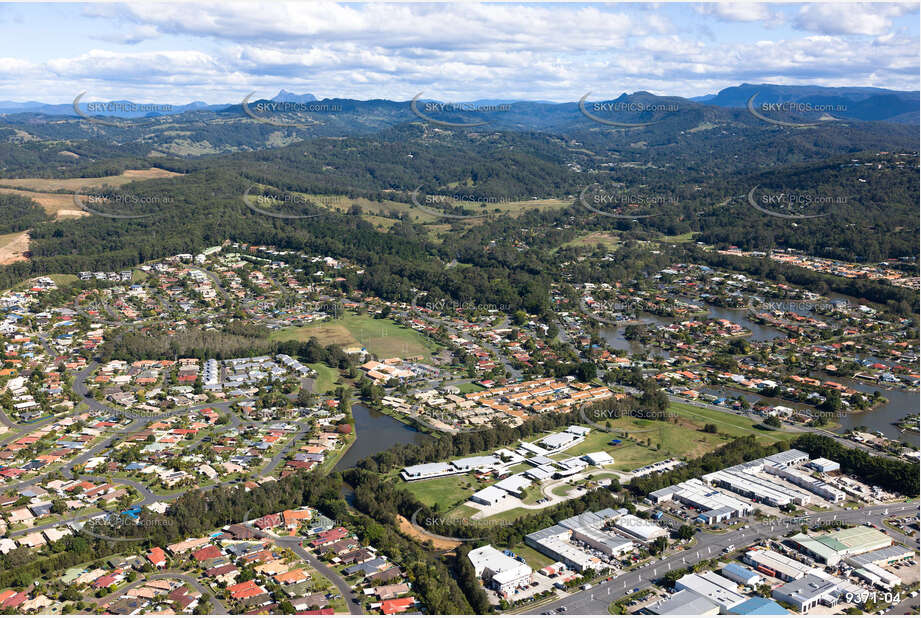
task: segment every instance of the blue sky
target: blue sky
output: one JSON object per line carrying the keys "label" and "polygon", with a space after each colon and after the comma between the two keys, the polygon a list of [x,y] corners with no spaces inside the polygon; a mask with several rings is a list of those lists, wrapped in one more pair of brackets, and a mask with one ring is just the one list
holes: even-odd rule
{"label": "blue sky", "polygon": [[364,4],[248,2],[244,3],[88,4],[0,4],[0,100],[70,103],[78,92],[89,91],[86,100],[127,99],[181,104],[196,100],[211,103],[236,102],[254,90],[258,97],[270,97],[280,89],[326,97],[409,99],[422,90],[426,97],[455,101],[487,98],[574,101],[590,90],[598,99],[641,90],[681,96],[701,95],[744,82],[919,89],[919,4]]}

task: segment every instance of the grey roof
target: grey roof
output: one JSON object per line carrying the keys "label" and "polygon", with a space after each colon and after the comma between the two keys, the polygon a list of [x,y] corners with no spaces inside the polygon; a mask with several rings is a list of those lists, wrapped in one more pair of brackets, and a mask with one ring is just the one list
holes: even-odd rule
{"label": "grey roof", "polygon": [[702,615],[718,608],[717,605],[704,596],[690,590],[685,589],[674,594],[670,598],[651,605],[647,609],[655,614],[662,615],[668,614],[691,615]]}
{"label": "grey roof", "polygon": [[562,534],[567,533],[570,529],[558,524],[534,532],[526,535],[525,539],[529,539],[533,542],[540,541],[546,538],[558,536]]}
{"label": "grey roof", "polygon": [[891,546],[873,551],[857,556],[852,556],[848,558],[847,562],[857,565],[863,566],[875,562],[899,558],[907,554],[912,553],[911,550],[899,545],[891,545]]}
{"label": "grey roof", "polygon": [[836,584],[811,573],[799,579],[788,582],[773,590],[775,594],[782,594],[802,603],[807,603],[830,592],[836,588]]}
{"label": "grey roof", "polygon": [[766,457],[765,459],[780,465],[787,465],[794,460],[804,458],[808,459],[809,458],[808,454],[797,449],[792,449]]}

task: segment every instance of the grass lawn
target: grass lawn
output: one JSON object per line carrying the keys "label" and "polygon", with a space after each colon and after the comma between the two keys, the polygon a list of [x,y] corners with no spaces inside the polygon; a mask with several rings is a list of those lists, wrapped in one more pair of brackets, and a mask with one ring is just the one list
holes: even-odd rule
{"label": "grass lawn", "polygon": [[366,315],[358,315],[347,311],[340,319],[325,321],[301,327],[286,328],[273,332],[270,338],[274,340],[288,340],[307,341],[314,336],[322,345],[337,344],[344,348],[353,347],[363,347],[381,359],[395,357],[404,358],[418,356],[430,359],[432,352],[437,352],[439,347],[416,331],[399,325],[388,319],[375,319]]}
{"label": "grass lawn", "polygon": [[693,240],[694,232],[688,232],[680,235],[668,236],[664,236],[661,238],[661,242],[670,243],[680,243],[689,242]]}
{"label": "grass lawn", "polygon": [[717,425],[719,432],[735,436],[754,435],[758,437],[759,441],[765,444],[793,438],[790,433],[779,431],[769,431],[756,428],[757,423],[745,417],[726,412],[707,409],[689,404],[671,402],[668,409],[678,415],[702,426],[707,423],[713,423]]}
{"label": "grass lawn", "polygon": [[554,560],[540,553],[534,549],[522,543],[521,543],[508,548],[514,553],[524,558],[529,566],[536,570],[553,563]]}
{"label": "grass lawn", "polygon": [[410,492],[420,501],[428,506],[433,507],[438,504],[442,512],[459,505],[469,499],[470,495],[486,485],[474,480],[472,476],[464,474],[410,482],[404,483],[403,487]]}
{"label": "grass lawn", "polygon": [[486,389],[483,387],[475,384],[473,382],[456,385],[459,390],[461,394],[467,394],[481,391]]}
{"label": "grass lawn", "polygon": [[314,383],[314,392],[319,393],[326,393],[334,390],[340,376],[338,371],[322,363],[313,363],[306,365],[317,372],[317,376]]}

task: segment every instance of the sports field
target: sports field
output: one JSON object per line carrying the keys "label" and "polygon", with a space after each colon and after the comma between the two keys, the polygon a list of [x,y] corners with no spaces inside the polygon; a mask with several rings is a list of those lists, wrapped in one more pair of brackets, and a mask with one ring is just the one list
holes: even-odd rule
{"label": "sports field", "polygon": [[320,322],[300,327],[291,327],[274,332],[270,337],[274,340],[288,340],[307,341],[314,336],[323,345],[335,344],[345,348],[355,347],[364,348],[381,359],[396,357],[404,358],[420,356],[430,360],[432,352],[437,352],[439,347],[414,330],[401,326],[388,319],[376,319],[369,316],[347,312],[339,319]]}

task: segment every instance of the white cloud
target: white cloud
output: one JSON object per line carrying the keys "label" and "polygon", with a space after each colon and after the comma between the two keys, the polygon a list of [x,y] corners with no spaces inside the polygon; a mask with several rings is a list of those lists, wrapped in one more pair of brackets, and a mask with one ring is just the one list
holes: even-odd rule
{"label": "white cloud", "polygon": [[774,22],[779,18],[776,12],[766,4],[743,2],[719,2],[701,5],[697,7],[699,13],[716,17],[721,21],[732,22]]}
{"label": "white cloud", "polygon": [[[235,102],[255,90],[258,96],[271,96],[280,89],[331,97],[409,99],[421,90],[431,97],[457,101],[478,98],[521,98],[574,101],[590,90],[601,98],[639,90],[682,96],[703,94],[745,81],[829,85],[870,85],[902,89],[918,89],[918,38],[902,29],[869,37],[830,33],[779,38],[768,22],[779,20],[780,10],[762,5],[722,4],[693,9],[664,6],[471,5],[277,4],[258,6],[251,4],[91,5],[82,12],[99,24],[97,41],[110,40],[113,44],[40,62],[0,58],[0,86],[24,99],[52,91],[65,100],[86,89],[93,96],[180,103],[202,99],[212,103]],[[888,24],[912,8],[906,5],[857,6],[855,13],[873,10]],[[744,27],[757,35],[752,41],[738,41],[722,21],[752,22]],[[799,20],[818,19],[816,11],[830,10],[824,5],[807,6],[794,16]],[[694,29],[694,21],[714,34],[705,40]],[[121,45],[157,40],[125,51]],[[118,39],[103,39],[106,32],[123,32]],[[879,24],[864,29],[877,33]]]}
{"label": "white cloud", "polygon": [[825,34],[864,35],[877,36],[889,34],[893,27],[893,18],[918,11],[918,4],[886,4],[882,3],[862,4],[838,3],[840,4],[812,4],[801,7],[793,22],[794,26],[801,30]]}

